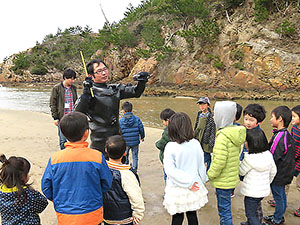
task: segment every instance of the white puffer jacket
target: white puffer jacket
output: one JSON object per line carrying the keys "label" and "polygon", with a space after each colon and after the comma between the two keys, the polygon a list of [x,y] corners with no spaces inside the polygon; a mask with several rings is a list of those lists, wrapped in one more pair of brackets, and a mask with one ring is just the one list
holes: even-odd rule
{"label": "white puffer jacket", "polygon": [[259,198],[268,196],[270,193],[270,184],[275,176],[277,171],[277,170],[272,154],[268,151],[263,152],[255,154],[251,154],[245,153],[245,156],[243,160],[240,164],[240,175],[245,176],[241,188],[241,193],[246,196],[250,197]]}

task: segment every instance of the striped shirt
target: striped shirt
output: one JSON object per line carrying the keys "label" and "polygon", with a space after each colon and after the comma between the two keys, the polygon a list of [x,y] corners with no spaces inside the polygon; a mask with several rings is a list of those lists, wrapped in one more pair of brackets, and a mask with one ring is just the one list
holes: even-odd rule
{"label": "striped shirt", "polygon": [[73,95],[72,94],[71,87],[64,87],[65,91],[65,100],[64,115],[65,115],[74,111]]}
{"label": "striped shirt", "polygon": [[294,125],[291,130],[291,133],[295,141],[295,170],[299,171],[300,173],[300,128],[296,125]]}

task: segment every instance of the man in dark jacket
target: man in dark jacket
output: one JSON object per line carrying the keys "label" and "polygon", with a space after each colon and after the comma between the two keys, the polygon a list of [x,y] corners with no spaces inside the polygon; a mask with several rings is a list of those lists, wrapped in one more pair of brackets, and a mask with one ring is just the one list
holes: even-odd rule
{"label": "man in dark jacket", "polygon": [[85,113],[89,117],[90,121],[89,124],[91,132],[90,138],[91,138],[91,147],[100,151],[107,157],[107,155],[104,150],[106,139],[111,136],[119,134],[119,104],[121,99],[136,97],[140,97],[144,91],[149,75],[147,72],[141,72],[133,77],[138,83],[134,87],[130,84],[126,85],[120,84],[106,84],[109,80],[109,71],[105,63],[101,60],[93,60],[87,64],[87,71],[89,75],[84,82],[83,94],[81,95],[76,103],[75,110]]}
{"label": "man in dark jacket", "polygon": [[76,86],[73,85],[74,81],[76,77],[76,73],[72,70],[70,69],[66,69],[63,74],[63,82],[56,84],[53,88],[51,92],[50,101],[51,114],[54,120],[54,124],[58,127],[59,142],[60,148],[61,150],[65,148],[64,144],[67,140],[62,133],[60,129],[59,122],[64,115],[74,111],[74,104],[77,99],[77,91]]}
{"label": "man in dark jacket", "polygon": [[143,124],[139,117],[135,116],[132,112],[132,104],[127,101],[122,104],[122,111],[124,115],[120,120],[120,126],[122,135],[126,142],[126,160],[125,164],[129,164],[129,152],[131,149],[132,153],[132,168],[135,173],[137,173],[138,163],[138,156],[140,140],[143,142],[144,141],[145,133]]}

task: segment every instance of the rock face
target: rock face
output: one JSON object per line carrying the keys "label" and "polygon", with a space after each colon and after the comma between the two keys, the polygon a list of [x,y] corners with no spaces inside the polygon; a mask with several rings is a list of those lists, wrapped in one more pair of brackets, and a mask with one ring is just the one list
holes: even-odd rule
{"label": "rock face", "polygon": [[[282,20],[275,20],[276,14],[264,24],[259,24],[254,21],[253,13],[247,12],[254,9],[245,7],[239,9],[230,17],[231,23],[225,19],[219,21],[222,27],[222,31],[216,43],[210,46],[203,46],[194,39],[194,51],[188,51],[189,45],[183,37],[173,35],[173,42],[168,42],[168,46],[175,50],[159,62],[154,56],[147,59],[137,57],[136,50],[128,48],[121,51],[115,50],[104,58],[111,71],[111,78],[113,82],[131,83],[133,75],[141,71],[148,71],[151,75],[148,86],[158,87],[162,88],[161,93],[174,94],[183,89],[196,93],[200,90],[212,93],[212,97],[219,98],[237,98],[241,97],[272,98],[283,97],[283,93],[300,91],[300,37],[282,37],[275,31]],[[49,82],[61,79],[61,73],[54,71],[44,76],[33,76],[26,70],[21,77],[11,71],[13,56],[0,66],[0,82]],[[168,37],[175,31],[170,28],[163,27],[164,36]],[[300,13],[293,13],[293,21],[300,21]],[[101,57],[102,53],[99,49],[93,57]],[[295,94],[290,94],[292,99],[297,98]],[[151,90],[154,95],[159,92]],[[84,79],[83,75],[80,79]],[[240,94],[242,92],[247,94]]]}

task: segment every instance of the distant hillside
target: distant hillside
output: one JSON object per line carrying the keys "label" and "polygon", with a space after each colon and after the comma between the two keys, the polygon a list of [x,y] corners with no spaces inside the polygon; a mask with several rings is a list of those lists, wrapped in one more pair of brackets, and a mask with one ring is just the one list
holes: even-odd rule
{"label": "distant hillside", "polygon": [[197,96],[201,94],[207,94],[212,97],[219,98],[293,99],[297,100],[300,87],[300,40],[299,36],[300,28],[300,8],[298,0],[189,0],[182,1],[175,0],[144,0],[137,8],[129,6],[125,14],[125,18],[118,23],[107,24],[97,33],[93,33],[88,26],[84,28],[78,26],[62,30],[58,29],[57,33],[47,35],[42,42],[24,52],[9,57],[0,67],[0,82],[41,82],[45,83],[60,80],[62,71],[66,68],[72,68],[82,75],[80,79],[84,80],[84,73],[79,51],[83,51],[86,63],[93,58],[103,58],[110,68],[113,82],[132,82],[132,75],[142,70],[150,72],[151,76],[148,88],[148,94],[157,95],[165,94],[170,95],[184,95]]}

